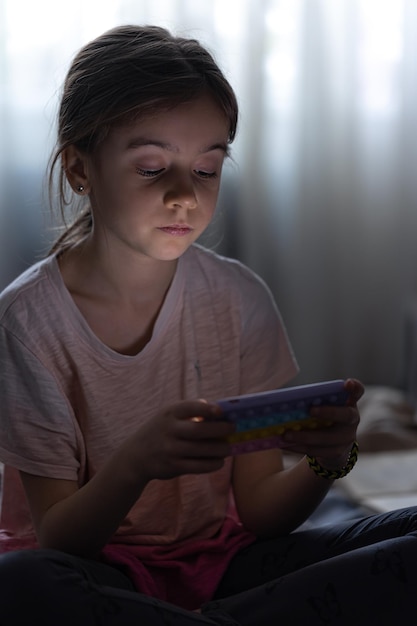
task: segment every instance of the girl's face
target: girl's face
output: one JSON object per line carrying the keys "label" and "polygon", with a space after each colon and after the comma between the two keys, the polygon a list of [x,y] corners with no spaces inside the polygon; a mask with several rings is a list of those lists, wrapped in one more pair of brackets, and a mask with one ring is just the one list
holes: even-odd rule
{"label": "girl's face", "polygon": [[138,253],[157,260],[173,260],[178,258],[201,234],[212,219],[218,195],[222,165],[227,152],[227,143],[229,127],[226,117],[210,97],[204,96],[191,102],[182,104],[169,111],[160,112],[124,126],[113,129],[99,150],[93,161],[88,163],[88,181],[94,220],[93,237],[105,237],[106,244]]}

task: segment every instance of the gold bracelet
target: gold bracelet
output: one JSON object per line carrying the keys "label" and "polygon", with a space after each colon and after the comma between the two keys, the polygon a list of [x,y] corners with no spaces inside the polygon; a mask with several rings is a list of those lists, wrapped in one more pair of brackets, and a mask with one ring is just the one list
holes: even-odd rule
{"label": "gold bracelet", "polygon": [[358,443],[355,441],[352,446],[348,459],[344,467],[339,470],[330,470],[325,468],[319,464],[316,458],[308,455],[306,457],[309,465],[314,472],[319,476],[326,479],[331,480],[339,479],[344,477],[352,470],[356,463],[358,458]]}

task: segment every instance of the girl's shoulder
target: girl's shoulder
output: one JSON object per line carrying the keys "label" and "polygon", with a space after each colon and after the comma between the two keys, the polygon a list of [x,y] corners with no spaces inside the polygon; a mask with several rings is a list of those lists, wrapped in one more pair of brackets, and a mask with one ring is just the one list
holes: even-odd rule
{"label": "girl's shoulder", "polygon": [[210,249],[208,249],[198,244],[195,244],[188,250],[187,257],[190,279],[195,278],[200,281],[202,274],[213,289],[227,290],[231,293],[254,295],[262,292],[270,296],[270,291],[265,281],[253,270],[239,260],[234,258],[224,256]]}
{"label": "girl's shoulder", "polygon": [[30,313],[34,308],[46,303],[49,299],[48,295],[54,289],[54,285],[59,274],[56,270],[57,262],[55,256],[50,256],[35,263],[28,268],[19,275],[8,285],[3,290],[0,294],[0,323],[4,323],[6,318],[12,317],[17,320],[22,314],[26,318],[30,317]]}

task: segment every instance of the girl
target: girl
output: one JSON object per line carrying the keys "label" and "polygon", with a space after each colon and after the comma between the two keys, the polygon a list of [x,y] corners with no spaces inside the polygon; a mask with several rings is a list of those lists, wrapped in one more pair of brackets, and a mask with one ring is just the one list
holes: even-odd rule
{"label": "girl", "polygon": [[223,164],[235,135],[238,115],[235,95],[209,53],[194,40],[175,38],[162,28],[127,26],[113,29],[85,46],[76,56],[66,78],[59,114],[58,143],[51,162],[51,186],[57,169],[62,210],[68,204],[79,204],[80,215],[61,237],[48,257],[30,268],[3,292],[0,301],[0,348],[4,364],[1,380],[0,459],[5,465],[2,522],[4,528],[0,575],[0,623],[10,626],[32,623],[55,626],[166,624],[345,624],[394,623],[400,603],[403,615],[415,609],[417,512],[411,509],[335,528],[293,533],[323,499],[334,479],[346,473],[359,419],[356,403],[364,391],[360,382],[348,379],[349,406],[316,410],[319,418],[333,417],[332,428],[287,435],[285,447],[304,456],[290,469],[284,469],[279,449],[231,457],[226,439],[234,427],[223,421],[214,401],[222,397],[276,388],[290,381],[298,370],[280,316],[264,283],[241,263],[218,256],[194,243],[213,218]]}

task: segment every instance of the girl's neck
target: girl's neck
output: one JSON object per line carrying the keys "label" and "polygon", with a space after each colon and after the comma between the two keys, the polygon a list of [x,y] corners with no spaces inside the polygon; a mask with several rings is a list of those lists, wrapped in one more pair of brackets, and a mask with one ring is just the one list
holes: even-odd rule
{"label": "girl's neck", "polygon": [[168,290],[176,270],[177,261],[158,261],[132,254],[124,255],[102,256],[86,243],[67,251],[58,259],[62,278],[76,305],[92,331],[102,342],[115,351],[127,355],[137,355],[151,339],[155,322],[163,305]]}
{"label": "girl's neck", "polygon": [[100,299],[129,303],[140,303],[140,301],[158,300],[163,299],[175,273],[178,261],[159,261],[137,254],[132,251],[112,253],[111,249],[100,250],[94,243],[87,240],[79,245],[65,252],[59,259],[59,265],[64,282],[71,293],[88,293],[90,298],[96,296]]}

